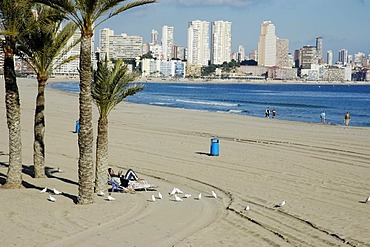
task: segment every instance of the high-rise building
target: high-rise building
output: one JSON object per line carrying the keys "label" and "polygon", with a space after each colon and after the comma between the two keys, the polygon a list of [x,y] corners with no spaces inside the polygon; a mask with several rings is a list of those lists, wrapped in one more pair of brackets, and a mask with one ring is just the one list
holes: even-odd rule
{"label": "high-rise building", "polygon": [[170,26],[163,26],[162,29],[162,49],[163,59],[165,60],[169,60],[173,58],[173,54],[174,38],[174,27]]}
{"label": "high-rise building", "polygon": [[257,62],[258,60],[258,51],[256,50],[251,50],[249,53],[249,60],[253,60]]}
{"label": "high-rise building", "polygon": [[109,37],[112,35],[114,35],[114,31],[109,29],[110,28],[104,28],[99,31],[100,57],[101,60],[104,60],[106,56],[108,56],[107,58],[109,61]]}
{"label": "high-rise building", "polygon": [[100,31],[100,39],[101,59],[105,59],[105,55],[109,60],[121,58],[126,59],[132,59],[138,57],[142,55],[143,38],[139,36],[128,36],[127,34],[123,33],[119,35],[115,35],[113,30],[110,30],[109,28],[105,28]]}
{"label": "high-rise building", "polygon": [[327,64],[329,65],[333,65],[333,54],[332,50],[328,50],[330,51],[327,51]]}
{"label": "high-rise building", "polygon": [[245,60],[245,48],[241,45],[239,45],[238,48],[237,61],[238,61],[240,62]]}
{"label": "high-rise building", "polygon": [[152,28],[151,37],[151,44],[156,45],[158,44],[158,31],[157,31],[153,29]]}
{"label": "high-rise building", "polygon": [[231,28],[232,23],[227,21],[214,21],[216,22],[212,22],[211,29],[211,63],[214,64],[221,64],[224,62],[229,62],[231,61],[230,57],[232,52],[231,47],[232,43]]}
{"label": "high-rise building", "polygon": [[188,29],[188,55],[187,60],[188,64],[203,65],[207,65],[210,59],[209,36],[209,22],[196,20],[189,22]]}
{"label": "high-rise building", "polygon": [[308,45],[303,47],[301,56],[301,60],[300,64],[301,68],[306,69],[311,69],[311,66],[314,64],[318,64],[316,49],[316,48],[317,47]]}
{"label": "high-rise building", "polygon": [[276,64],[276,40],[277,38],[275,34],[275,28],[274,23],[273,25],[271,21],[264,21],[261,25],[261,32],[258,44],[258,65],[263,66],[275,66]]}
{"label": "high-rise building", "polygon": [[348,50],[344,49],[340,49],[342,50],[339,50],[338,59],[338,61],[344,65],[346,65],[348,62]]}
{"label": "high-rise building", "polygon": [[323,47],[323,41],[322,37],[316,37],[316,45],[317,59],[320,60],[323,56],[322,57]]}
{"label": "high-rise building", "polygon": [[289,62],[289,41],[290,40],[286,39],[277,38],[276,43],[276,66],[281,67],[291,67],[291,65]]}
{"label": "high-rise building", "polygon": [[[79,70],[78,72],[79,66],[79,59],[75,59],[71,61],[62,65],[57,69],[53,70],[53,74],[56,75],[79,75]],[[80,44],[76,45],[66,53],[61,54],[57,59],[56,65],[66,59],[72,56],[78,56],[80,53]],[[76,31],[73,36],[69,39],[66,45],[66,47],[70,47],[71,46],[80,40],[81,36],[81,34],[80,30],[76,30]]]}

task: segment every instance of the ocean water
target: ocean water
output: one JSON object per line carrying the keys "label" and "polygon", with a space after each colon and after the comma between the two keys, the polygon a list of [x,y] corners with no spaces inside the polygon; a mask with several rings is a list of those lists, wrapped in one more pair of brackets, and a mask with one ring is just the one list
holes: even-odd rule
{"label": "ocean water", "polygon": [[[346,112],[350,112],[351,116],[350,126],[361,126],[370,127],[370,85],[317,85],[295,84],[224,84],[200,83],[196,84],[188,83],[144,83],[145,89],[137,94],[126,98],[125,101],[141,104],[146,104],[167,107],[204,111],[219,112],[227,114],[238,114],[259,117],[264,117],[265,111],[268,106],[271,110],[275,108],[277,119],[306,122],[315,123],[320,123],[320,112],[325,111],[328,124],[343,124],[343,119]],[[79,91],[78,83],[56,83],[49,86],[55,89],[78,93]]]}

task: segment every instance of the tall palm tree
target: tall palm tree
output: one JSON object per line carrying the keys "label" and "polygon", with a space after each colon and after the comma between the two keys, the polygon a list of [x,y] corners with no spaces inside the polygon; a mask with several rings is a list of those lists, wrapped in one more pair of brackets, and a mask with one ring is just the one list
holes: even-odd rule
{"label": "tall palm tree", "polygon": [[96,27],[106,20],[122,12],[138,6],[156,2],[156,0],[143,0],[127,3],[127,0],[36,0],[67,14],[68,18],[75,22],[81,32],[80,61],[80,73],[79,116],[80,129],[78,133],[79,159],[78,169],[79,181],[78,204],[88,204],[93,203],[94,183],[93,145],[92,112],[91,83],[92,79],[91,68],[91,57],[92,53],[91,46],[91,38]]}
{"label": "tall palm tree", "polygon": [[44,114],[45,104],[45,87],[51,71],[74,59],[78,59],[77,55],[74,56],[64,57],[77,43],[68,44],[74,34],[77,28],[73,22],[68,23],[61,29],[62,21],[64,17],[61,13],[47,6],[35,5],[34,10],[33,21],[35,25],[30,34],[21,38],[18,45],[18,53],[34,70],[37,74],[38,88],[38,93],[36,99],[36,104],[34,120],[34,151],[33,155],[34,171],[35,178],[40,178],[45,177],[45,145],[44,141],[45,125],[45,118]]}
{"label": "tall palm tree", "polygon": [[97,106],[100,115],[98,122],[98,132],[96,146],[96,163],[95,186],[95,192],[106,190],[105,189],[107,182],[108,156],[108,115],[113,108],[125,98],[138,92],[145,88],[141,85],[130,85],[130,82],[134,81],[138,76],[134,73],[129,73],[127,66],[123,64],[123,59],[118,59],[113,68],[109,68],[107,57],[104,62],[99,61],[98,64],[97,70],[94,75],[94,79],[92,85],[92,97],[94,102]]}
{"label": "tall palm tree", "polygon": [[2,0],[0,3],[0,35],[4,35],[4,38],[1,45],[5,55],[4,62],[5,94],[5,100],[7,120],[7,124],[9,132],[9,165],[6,182],[4,186],[6,188],[18,188],[22,187],[22,153],[21,130],[20,121],[21,117],[20,108],[20,97],[15,73],[14,62],[14,56],[16,49],[17,40],[25,33],[26,26],[28,19],[32,14],[30,5],[27,1],[11,0]]}

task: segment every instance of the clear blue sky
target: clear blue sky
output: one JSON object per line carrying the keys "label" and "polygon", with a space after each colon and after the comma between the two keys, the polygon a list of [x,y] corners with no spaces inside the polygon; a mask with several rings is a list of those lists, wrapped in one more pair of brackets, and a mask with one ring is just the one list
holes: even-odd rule
{"label": "clear blue sky", "polygon": [[[176,45],[187,46],[187,32],[188,22],[194,20],[201,20],[210,21],[223,20],[232,22],[232,35],[233,51],[237,51],[238,45],[244,45],[247,55],[250,50],[256,49],[259,36],[261,23],[266,20],[272,21],[276,28],[276,35],[280,38],[289,39],[289,48],[291,52],[306,45],[315,45],[315,39],[318,35],[323,37],[323,52],[324,58],[327,50],[332,50],[336,61],[339,49],[347,49],[350,55],[359,52],[370,54],[370,21],[369,17],[370,5],[370,0],[158,0],[158,3],[138,7],[124,12],[100,25],[97,30],[107,27],[114,30],[116,34],[125,33],[132,35],[142,36],[145,42],[150,42],[151,29],[156,29],[161,39],[161,30],[163,25],[174,26],[174,40]],[[98,34],[95,41],[98,45]]]}

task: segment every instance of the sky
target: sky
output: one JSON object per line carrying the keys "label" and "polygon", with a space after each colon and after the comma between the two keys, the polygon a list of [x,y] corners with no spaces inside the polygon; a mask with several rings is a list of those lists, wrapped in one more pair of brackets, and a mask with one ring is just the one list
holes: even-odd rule
{"label": "sky", "polygon": [[[288,39],[290,53],[307,45],[315,45],[315,39],[319,36],[323,37],[323,56],[326,57],[326,51],[332,50],[335,60],[340,49],[347,49],[350,55],[359,52],[370,54],[370,0],[157,0],[156,4],[150,4],[130,9],[108,20],[97,27],[97,32],[101,29],[106,27],[114,30],[115,34],[126,33],[133,36],[142,36],[145,42],[150,42],[151,30],[154,29],[158,31],[160,40],[162,33],[162,25],[174,26],[174,44],[187,47],[187,30],[189,21],[198,20],[210,22],[220,20],[232,22],[232,49],[236,52],[239,45],[243,45],[247,54],[252,50],[256,50],[260,33],[262,21],[270,21],[275,25],[277,37]],[[96,42],[98,45],[98,33],[96,33]]]}

